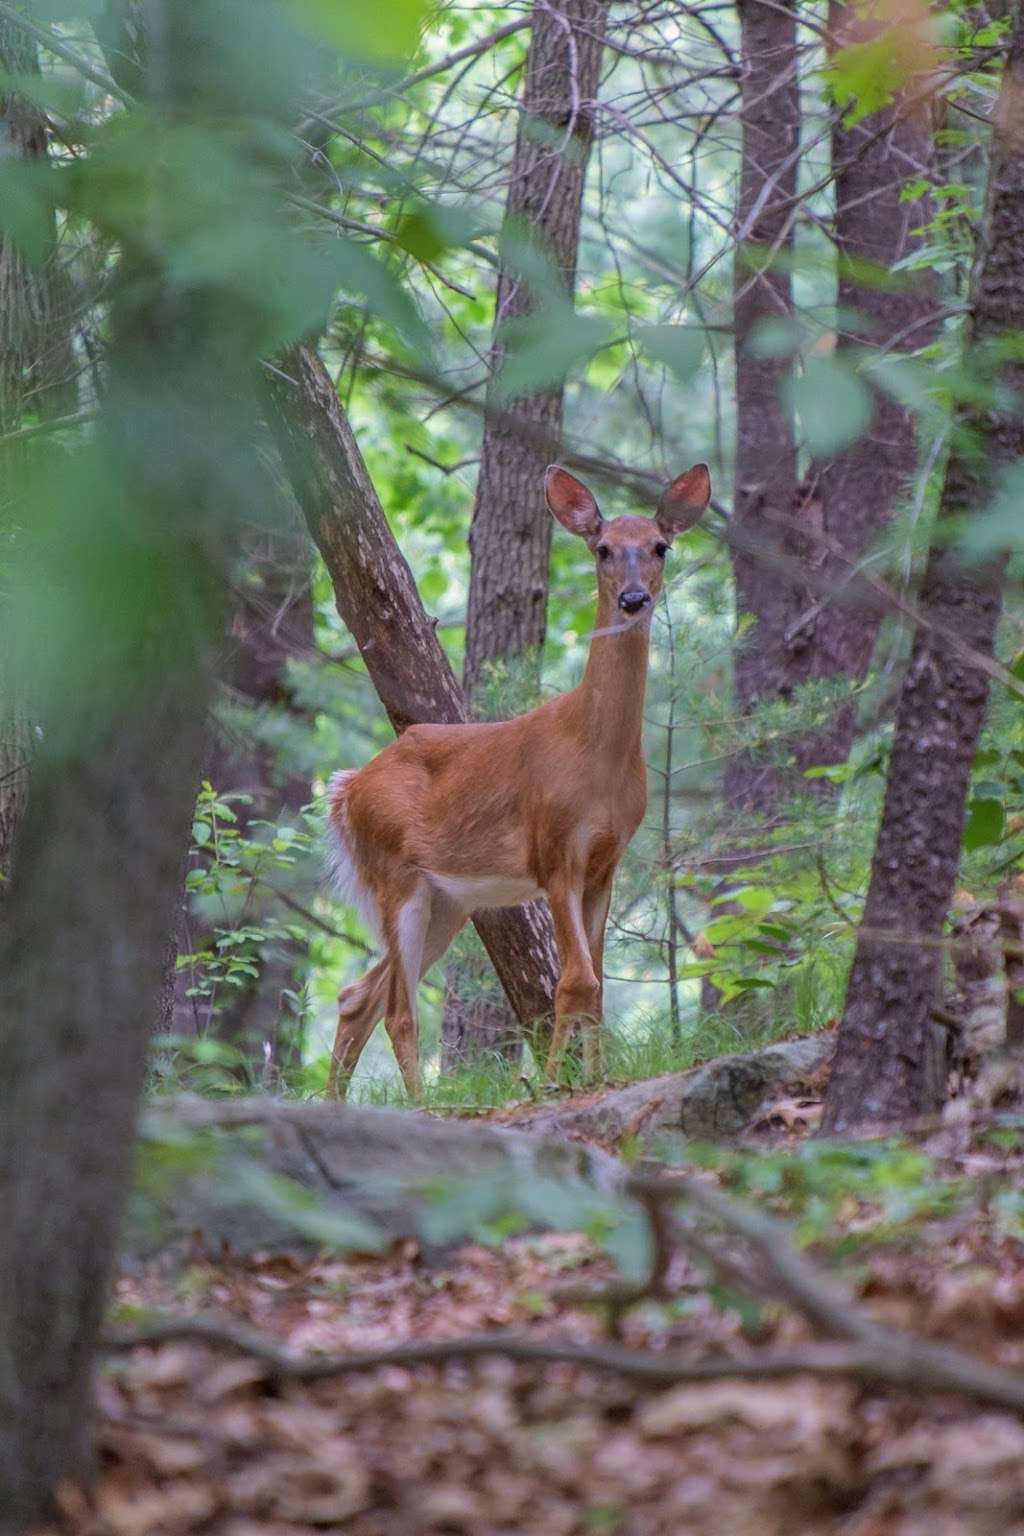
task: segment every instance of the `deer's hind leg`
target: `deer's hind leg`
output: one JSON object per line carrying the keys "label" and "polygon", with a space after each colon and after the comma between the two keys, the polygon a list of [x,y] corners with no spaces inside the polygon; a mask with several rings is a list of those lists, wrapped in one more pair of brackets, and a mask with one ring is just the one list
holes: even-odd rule
{"label": "deer's hind leg", "polygon": [[387,997],[390,960],[386,953],[364,976],[342,989],[339,995],[339,1015],[326,1091],[327,1098],[344,1097],[359,1057],[376,1024],[384,1012]]}
{"label": "deer's hind leg", "polygon": [[420,1098],[418,983],[427,970],[443,955],[467,919],[467,914],[436,890],[422,875],[412,891],[394,915],[390,951],[394,960],[389,975],[385,1023],[407,1091],[412,1098]]}

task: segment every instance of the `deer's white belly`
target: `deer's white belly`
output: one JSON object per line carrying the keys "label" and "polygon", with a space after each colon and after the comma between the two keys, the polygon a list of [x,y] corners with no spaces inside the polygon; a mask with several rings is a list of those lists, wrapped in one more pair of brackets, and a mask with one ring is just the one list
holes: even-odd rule
{"label": "deer's white belly", "polygon": [[450,900],[467,913],[481,907],[510,907],[535,898],[542,893],[530,879],[517,879],[499,876],[466,877],[445,875],[432,871],[426,871],[428,880]]}

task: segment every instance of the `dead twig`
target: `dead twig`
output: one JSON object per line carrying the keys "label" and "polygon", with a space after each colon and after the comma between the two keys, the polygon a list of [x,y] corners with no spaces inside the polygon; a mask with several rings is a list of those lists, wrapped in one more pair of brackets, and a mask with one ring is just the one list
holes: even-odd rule
{"label": "dead twig", "polygon": [[884,1344],[816,1344],[798,1350],[686,1359],[677,1352],[647,1353],[612,1344],[602,1346],[504,1333],[396,1345],[335,1356],[297,1358],[279,1349],[270,1339],[239,1324],[203,1317],[162,1318],[136,1329],[108,1334],[102,1344],[108,1353],[185,1340],[248,1355],[264,1367],[264,1379],[273,1385],[315,1381],[390,1367],[438,1366],[496,1355],[513,1360],[542,1364],[565,1363],[616,1374],[640,1385],[655,1388],[739,1378],[765,1380],[801,1374],[855,1380],[861,1384],[911,1390],[954,1392],[992,1406],[1024,1414],[1024,1376],[883,1329]]}

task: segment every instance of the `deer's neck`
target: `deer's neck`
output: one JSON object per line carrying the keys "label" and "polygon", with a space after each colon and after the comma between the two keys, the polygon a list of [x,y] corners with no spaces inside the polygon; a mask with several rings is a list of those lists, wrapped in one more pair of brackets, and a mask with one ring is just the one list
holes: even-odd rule
{"label": "deer's neck", "polygon": [[649,611],[640,622],[627,625],[627,616],[614,607],[600,603],[594,630],[618,632],[596,634],[592,640],[587,665],[578,692],[584,710],[586,730],[591,741],[604,747],[615,756],[630,754],[640,750],[649,658],[651,616]]}

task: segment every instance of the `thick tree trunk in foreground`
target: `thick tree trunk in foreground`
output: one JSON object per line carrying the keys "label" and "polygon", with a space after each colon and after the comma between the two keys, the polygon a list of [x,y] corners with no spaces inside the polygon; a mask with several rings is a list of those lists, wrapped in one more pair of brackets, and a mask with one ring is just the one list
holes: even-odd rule
{"label": "thick tree trunk in foreground", "polygon": [[[182,337],[196,334],[185,321],[177,326],[178,347],[162,345],[158,326],[135,329],[136,315],[115,310],[108,428],[102,429],[103,463],[123,472],[73,505],[34,506],[40,536],[36,566],[39,639],[33,649],[50,691],[37,690],[45,732],[17,845],[18,865],[0,939],[0,973],[4,980],[0,1054],[0,1484],[0,1531],[6,1536],[45,1516],[56,1482],[84,1468],[91,1358],[107,1295],[152,1019],[158,1008],[170,928],[201,757],[226,574],[217,564],[215,530],[228,494],[218,480],[219,459],[195,444],[223,410],[226,385],[201,394],[202,370],[182,372]],[[182,448],[168,464],[145,434],[159,418],[159,431]],[[105,595],[95,587],[108,567],[125,583]],[[134,413],[141,383],[152,416]],[[148,593],[134,605],[125,591]]]}
{"label": "thick tree trunk in foreground", "polygon": [[[536,299],[514,271],[504,266],[498,274],[488,400],[470,535],[471,558],[464,677],[465,693],[480,715],[487,670],[493,661],[524,660],[528,675],[515,678],[513,694],[527,694],[523,707],[534,703],[546,623],[551,522],[543,497],[544,468],[558,456],[563,408],[563,385],[496,404],[495,380],[505,354],[500,330],[507,322],[528,315]],[[567,299],[574,292],[582,199],[593,128],[593,103],[598,85],[608,0],[538,0],[535,9],[504,221],[506,236],[532,239],[548,254]],[[489,980],[480,954],[449,965],[442,1018],[442,1071],[490,1055],[512,1056],[519,1047],[515,1022]]]}
{"label": "thick tree trunk in foreground", "polygon": [[187,834],[204,733],[202,681],[182,677],[175,687],[124,700],[125,717],[91,738],[89,756],[77,761],[38,761],[31,800],[18,838],[19,874],[8,899],[0,964],[4,980],[4,1016],[0,1038],[0,1205],[4,1234],[0,1281],[0,1529],[4,1536],[45,1515],[49,1491],[62,1476],[84,1464],[91,1353],[107,1301],[107,1283],[126,1185],[149,1032],[163,976],[167,934],[179,888],[181,847]]}
{"label": "thick tree trunk in foreground", "polygon": [[[17,871],[0,936],[3,1014],[0,1041],[0,1536],[13,1536],[49,1517],[56,1484],[84,1470],[91,1361],[107,1297],[151,1026],[160,998],[167,943],[205,735],[205,718],[224,621],[235,521],[264,487],[263,474],[243,448],[257,438],[256,350],[264,315],[259,295],[247,297],[230,266],[182,286],[180,241],[207,212],[205,170],[184,165],[178,177],[145,184],[151,217],[139,246],[126,231],[112,298],[107,392],[96,436],[74,464],[54,453],[54,471],[68,478],[34,501],[26,524],[17,641],[33,662],[30,682],[45,730],[29,804],[19,835]],[[203,0],[152,0],[147,9],[162,40],[160,67],[148,75],[152,132],[220,124],[244,81],[231,30]],[[276,189],[269,162],[237,147],[239,174],[226,176],[220,208],[226,226],[236,227],[242,211],[265,205],[252,176],[264,175],[267,200]]]}
{"label": "thick tree trunk in foreground", "polygon": [[[742,161],[736,220],[740,241],[734,267],[734,318],[736,369],[736,431],[734,509],[731,550],[738,615],[752,615],[755,621],[738,642],[734,663],[734,687],[740,711],[748,715],[762,699],[778,696],[786,684],[780,677],[778,652],[782,635],[799,610],[800,593],[789,571],[793,540],[786,527],[797,507],[797,460],[792,414],[779,395],[792,363],[786,358],[757,356],[751,348],[751,336],[763,321],[792,319],[792,286],[786,258],[791,254],[800,121],[796,10],[792,0],[770,5],[758,0],[738,0],[742,57],[741,103]],[[724,790],[730,808],[772,813],[783,786],[782,776],[765,754],[752,749],[732,756],[725,767]]]}
{"label": "thick tree trunk in foreground", "polygon": [[[865,264],[881,278],[923,243],[917,231],[933,213],[927,197],[900,201],[906,182],[931,176],[933,152],[930,108],[923,104],[912,112],[901,97],[895,104],[849,128],[838,122],[833,132],[832,154],[836,175],[836,243],[841,261],[837,298],[840,312],[857,314],[862,322],[841,332],[842,342],[897,355],[917,350],[934,339],[939,305],[938,285],[931,273],[905,273],[896,287],[861,279],[849,263]],[[857,601],[856,584],[845,602],[842,588],[853,564],[865,555],[908,487],[918,458],[914,415],[884,390],[876,391],[872,423],[860,438],[812,474],[815,500],[821,504],[824,536],[843,550],[843,561],[820,549],[809,551],[817,566],[817,591],[838,590],[788,642],[801,681],[848,678],[854,684],[868,672],[882,617],[876,605]],[[841,706],[827,724],[794,743],[798,767],[845,762],[852,745],[857,709],[852,701]],[[846,29],[857,26],[856,37],[863,38],[863,24],[853,21],[849,5],[833,0],[829,18],[834,47],[843,45]],[[803,612],[815,606],[812,592]]]}
{"label": "thick tree trunk in foreground", "polygon": [[[999,615],[1003,560],[966,566],[947,539],[960,517],[980,514],[991,498],[995,471],[1024,455],[1024,417],[1006,410],[965,410],[960,422],[980,439],[979,450],[970,459],[956,446],[947,469],[935,545],[930,554],[919,601],[922,616],[902,689],[884,806],[865,909],[828,1094],[823,1129],[838,1134],[860,1125],[895,1123],[935,1107],[934,1074],[929,1067],[930,1013],[936,1002],[942,959],[941,937],[958,867],[971,765],[987,702],[988,676],[964,658],[957,640],[991,655]],[[970,338],[976,343],[1024,328],[1024,129],[1019,108],[1024,91],[1024,29],[1018,8],[994,125],[988,208],[983,242],[972,282]],[[1024,384],[1024,364],[1006,364],[1003,381],[1019,400]]]}
{"label": "thick tree trunk in foreground", "polygon": [[[551,526],[543,495],[543,471],[557,454],[561,431],[563,386],[508,401],[497,401],[494,380],[504,357],[501,327],[530,313],[536,297],[515,271],[503,266],[498,278],[488,406],[501,408],[487,416],[470,534],[471,564],[464,681],[467,695],[473,699],[489,662],[539,650],[545,635]],[[598,83],[608,0],[539,0],[535,7],[518,131],[504,221],[506,235],[534,241],[551,258],[559,285],[571,300],[575,283],[581,204],[593,127],[593,105]]]}
{"label": "thick tree trunk in foreground", "polygon": [[[468,717],[465,700],[421,600],[413,576],[391,532],[329,374],[314,349],[294,347],[268,375],[268,414],[299,502],[333,582],[338,611],[357,644],[372,681],[396,733],[417,722],[464,723]],[[550,1017],[558,971],[550,922],[545,905],[535,902],[510,911],[477,913],[474,921],[516,1015],[526,1025]]]}

